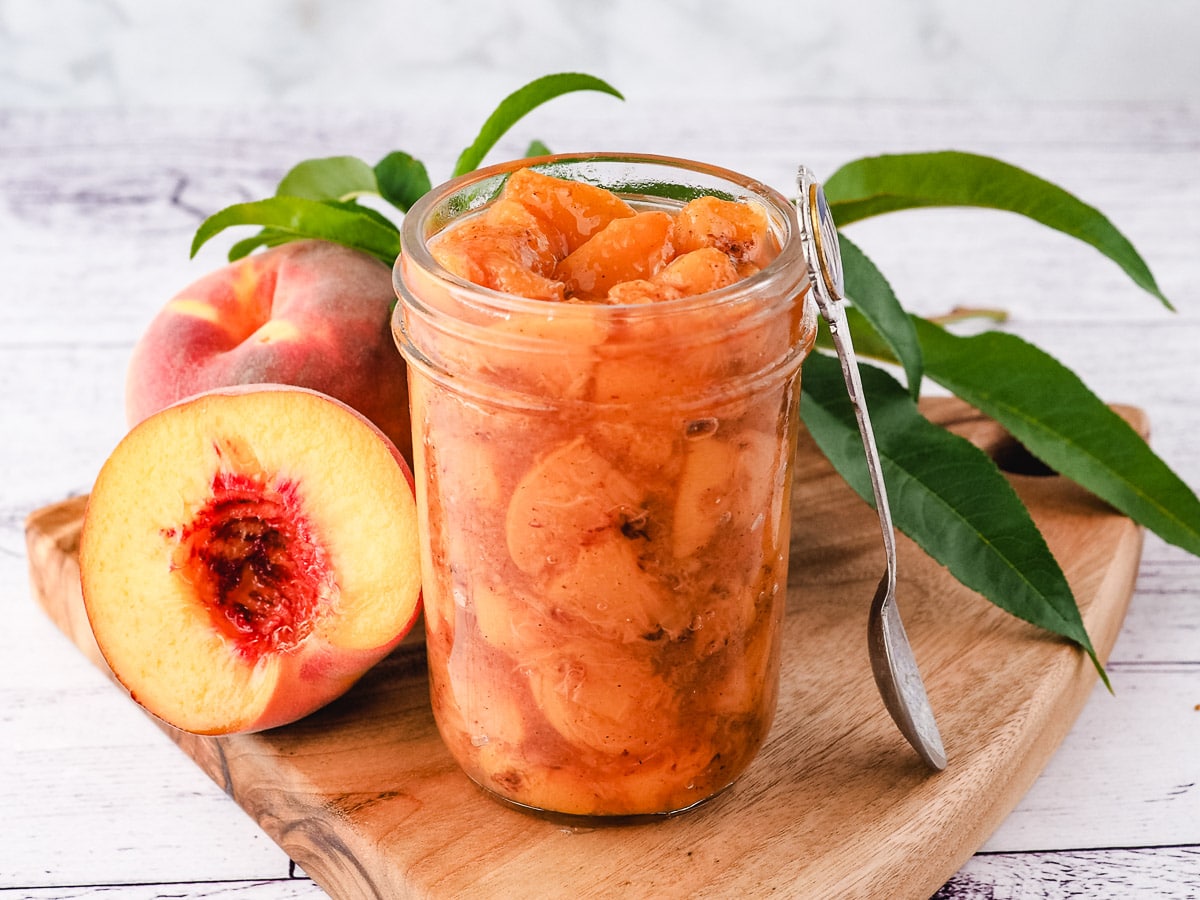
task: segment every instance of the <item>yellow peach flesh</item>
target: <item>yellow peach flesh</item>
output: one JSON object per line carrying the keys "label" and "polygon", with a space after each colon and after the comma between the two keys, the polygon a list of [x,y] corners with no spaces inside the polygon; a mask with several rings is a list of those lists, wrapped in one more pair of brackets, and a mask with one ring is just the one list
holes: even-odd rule
{"label": "yellow peach flesh", "polygon": [[555,277],[564,283],[567,295],[585,299],[603,298],[614,285],[636,279],[647,279],[659,271],[674,255],[670,239],[674,218],[664,211],[654,210],[615,219],[561,261],[555,269]]}
{"label": "yellow peach flesh", "polygon": [[504,199],[519,203],[536,216],[543,224],[544,232],[554,236],[558,258],[567,255],[614,219],[633,216],[635,212],[627,203],[608,190],[581,182],[558,179],[529,169],[523,169],[512,173],[506,181]]}
{"label": "yellow peach flesh", "polygon": [[[98,643],[115,674],[140,704],[178,728],[201,733],[222,733],[269,727],[311,711],[344,691],[405,634],[415,618],[420,590],[415,504],[408,475],[393,447],[361,416],[326,397],[299,389],[268,388],[205,395],[158,412],[128,433],[102,469],[88,503],[80,554],[85,603]],[[295,487],[299,513],[309,521],[331,575],[306,637],[293,647],[248,649],[198,596],[196,569],[180,565],[181,539],[212,495],[219,473],[228,469]]]}
{"label": "yellow peach flesh", "polygon": [[532,574],[570,562],[556,557],[564,544],[563,535],[582,535],[597,539],[603,532],[618,531],[627,519],[638,516],[643,498],[643,492],[580,437],[553,450],[540,460],[522,479],[513,492],[506,515],[506,537],[509,554],[521,571]]}

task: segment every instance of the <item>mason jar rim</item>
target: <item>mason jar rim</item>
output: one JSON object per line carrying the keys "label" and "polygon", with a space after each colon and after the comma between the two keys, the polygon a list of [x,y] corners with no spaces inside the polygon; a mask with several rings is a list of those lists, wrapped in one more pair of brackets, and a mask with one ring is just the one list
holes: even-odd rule
{"label": "mason jar rim", "polygon": [[[799,273],[796,291],[809,279],[803,256],[796,208],[782,193],[763,182],[726,168],[681,157],[657,154],[605,151],[554,154],[506,161],[457,176],[428,191],[411,206],[401,223],[401,251],[393,268],[393,280],[398,298],[406,295],[401,272],[407,254],[408,262],[471,295],[473,305],[497,312],[546,312],[546,303],[553,303],[555,316],[595,315],[600,308],[621,316],[636,308],[639,316],[652,317],[682,313],[700,306],[720,305],[725,299],[736,299],[756,291],[794,266]],[[591,164],[647,166],[696,175],[725,183],[727,190],[674,183],[665,186],[680,188],[696,197],[726,194],[731,199],[751,198],[778,215],[769,215],[770,223],[779,229],[780,251],[763,269],[722,288],[700,294],[646,304],[563,303],[529,298],[478,285],[444,268],[429,251],[427,239],[463,215],[482,208],[495,199],[507,175],[526,167],[560,178],[559,170]],[[628,189],[665,184],[630,181],[614,187],[597,179],[571,178],[612,190],[622,197],[645,196],[647,200],[675,198],[637,194]],[[468,197],[462,208],[445,209],[452,199],[472,186],[479,186],[494,181],[495,190]],[[451,212],[441,224],[428,222],[433,215]]]}

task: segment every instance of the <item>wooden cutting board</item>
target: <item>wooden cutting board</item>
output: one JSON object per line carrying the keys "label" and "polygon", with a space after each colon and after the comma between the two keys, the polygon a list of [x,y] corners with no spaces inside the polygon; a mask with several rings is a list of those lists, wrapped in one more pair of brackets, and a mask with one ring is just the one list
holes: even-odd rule
{"label": "wooden cutting board", "polygon": [[[866,612],[884,564],[876,517],[831,470],[811,444],[802,443],[797,477],[783,679],[777,719],[766,746],[744,777],[719,798],[687,814],[652,824],[573,829],[509,809],[491,800],[460,774],[437,736],[427,697],[423,646],[418,640],[401,647],[342,699],[295,725],[256,735],[206,738],[164,729],[313,879],[334,897],[667,897],[740,896],[929,898],[990,835],[1041,772],[1090,694],[1097,677],[1083,653],[1007,615],[960,585],[903,536],[900,540],[900,605],[949,752],[949,767],[936,775],[925,769],[888,718],[874,686],[866,652]],[[1106,659],[1125,615],[1141,555],[1142,530],[1062,478],[1012,475],[1076,593],[1095,647]],[[49,615],[95,663],[103,665],[83,612],[76,555],[84,498],[75,498],[30,515],[27,536],[33,593]],[[928,415],[1006,460],[1013,444],[996,425],[950,397],[922,403]],[[1134,408],[1120,412],[1145,434],[1145,416]]]}

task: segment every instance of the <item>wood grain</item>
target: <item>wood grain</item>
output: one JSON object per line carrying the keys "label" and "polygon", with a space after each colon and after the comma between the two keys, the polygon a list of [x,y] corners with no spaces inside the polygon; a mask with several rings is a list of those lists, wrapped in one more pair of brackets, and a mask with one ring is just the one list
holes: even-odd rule
{"label": "wood grain", "polygon": [[[568,828],[507,809],[486,798],[459,773],[440,743],[429,711],[421,648],[403,647],[373,671],[348,696],[296,725],[257,735],[205,739],[163,728],[332,897],[475,896],[740,895],[928,897],[959,869],[1024,794],[1069,729],[1097,679],[1088,661],[1077,650],[1004,614],[957,583],[906,539],[900,540],[901,606],[951,757],[947,771],[930,776],[890,722],[875,692],[865,651],[866,609],[883,563],[874,513],[852,495],[811,446],[804,445],[797,476],[783,682],[777,721],[766,747],[743,779],[718,799],[689,814],[650,825],[587,829]],[[1106,658],[1123,620],[1141,555],[1142,530],[1062,479],[1012,476],[1073,586],[1097,650]],[[83,498],[34,512],[26,526],[32,585],[38,602],[86,655],[101,664],[82,613],[75,557]],[[925,401],[928,415],[988,449],[1005,443],[1003,432],[954,399]],[[1144,431],[1145,419],[1138,410],[1121,410]]]}

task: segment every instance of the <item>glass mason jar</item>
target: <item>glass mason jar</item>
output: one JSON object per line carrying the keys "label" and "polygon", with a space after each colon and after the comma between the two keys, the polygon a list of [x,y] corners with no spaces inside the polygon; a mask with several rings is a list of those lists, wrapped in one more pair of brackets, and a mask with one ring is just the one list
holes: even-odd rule
{"label": "glass mason jar", "polygon": [[399,299],[392,328],[409,368],[431,701],[437,725],[452,755],[473,780],[500,799],[531,810],[585,817],[660,816],[690,808],[727,788],[751,762],[770,729],[778,694],[780,630],[786,599],[792,469],[797,430],[800,368],[815,339],[816,320],[793,207],[783,195],[747,177],[699,163],[665,157],[594,154],[543,158],[531,164],[542,173],[611,189],[637,209],[675,207],[706,194],[758,205],[780,250],[765,268],[722,290],[658,303],[615,305],[530,300],[467,283],[439,266],[425,245],[432,235],[487,206],[522,160],[482,170],[437,187],[412,207],[404,221],[394,280]]}

